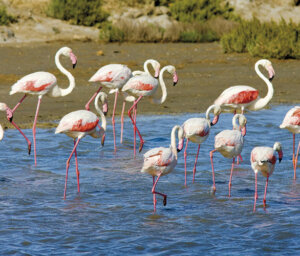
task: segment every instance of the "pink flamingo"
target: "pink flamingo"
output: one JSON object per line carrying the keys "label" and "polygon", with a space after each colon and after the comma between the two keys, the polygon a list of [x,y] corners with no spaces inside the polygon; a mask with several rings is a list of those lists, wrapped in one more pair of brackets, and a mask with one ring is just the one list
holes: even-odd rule
{"label": "pink flamingo", "polygon": [[[215,143],[214,145],[215,149],[210,152],[210,156],[212,168],[213,182],[213,191],[216,192],[215,181],[214,169],[213,162],[213,153],[218,150],[224,157],[229,158],[233,158],[229,182],[229,197],[231,196],[230,191],[231,193],[231,183],[234,166],[235,157],[237,157],[241,153],[243,146],[244,141],[243,138],[246,134],[246,121],[247,123],[246,117],[242,114],[235,114],[232,121],[233,126],[233,130],[224,130],[219,133],[215,137]],[[240,128],[235,124],[238,117]]]}
{"label": "pink flamingo", "polygon": [[[141,172],[146,172],[153,176],[153,184],[152,191],[153,195],[154,213],[156,210],[156,194],[163,196],[163,203],[165,207],[167,200],[167,195],[156,191],[155,189],[158,181],[160,177],[169,173],[174,169],[177,164],[177,151],[179,152],[183,146],[183,129],[178,125],[173,127],[171,134],[171,144],[169,148],[161,147],[155,148],[150,150],[144,154],[144,161],[143,166]],[[178,138],[180,146],[176,149],[176,140],[175,136],[178,129]],[[155,176],[157,176],[156,182],[155,180]]]}
{"label": "pink flamingo", "polygon": [[[185,169],[185,185],[186,187],[187,174],[186,165],[187,153],[186,153],[189,141],[198,144],[198,148],[193,171],[193,182],[194,182],[196,170],[197,161],[199,153],[201,143],[202,143],[208,138],[210,130],[210,127],[214,125],[218,122],[219,116],[221,112],[221,108],[217,105],[212,105],[207,109],[206,114],[206,118],[191,118],[187,120],[183,123],[182,127],[184,131],[184,137],[187,139],[184,153]],[[209,116],[212,111],[214,114],[214,118],[212,122],[210,120],[210,116]]]}
{"label": "pink flamingo", "polygon": [[[158,87],[158,81],[150,75],[146,74],[138,75],[133,77],[129,79],[127,83],[123,86],[122,91],[124,92],[128,92],[138,98],[131,107],[128,111],[128,115],[133,123],[134,129],[138,133],[140,140],[139,153],[143,147],[144,141],[136,125],[136,114],[134,116],[134,118],[130,115],[133,110],[136,112],[138,103],[144,96],[150,97],[151,102],[157,104],[162,104],[166,100],[167,94],[165,83],[163,79],[163,75],[166,70],[173,75],[173,82],[175,86],[178,81],[178,79],[175,67],[171,65],[162,68],[162,69],[159,75],[159,81],[162,91],[162,95],[160,99],[157,99],[155,94]],[[134,157],[136,154],[136,137],[134,131]]]}
{"label": "pink flamingo", "polygon": [[[77,154],[76,149],[80,140],[87,135],[89,135],[95,138],[100,138],[100,137],[104,138],[103,136],[106,130],[106,119],[104,114],[101,110],[98,104],[99,98],[104,105],[103,108],[107,108],[107,104],[106,100],[107,96],[105,93],[101,92],[96,96],[95,103],[95,107],[101,118],[102,122],[100,131],[96,129],[99,119],[93,112],[86,110],[80,110],[72,112],[64,116],[56,129],[55,134],[64,133],[68,136],[74,139],[74,147],[66,163],[66,175],[64,193],[64,199],[66,199],[67,182],[68,176],[68,171],[71,158],[75,152],[75,157],[77,180],[77,184],[78,192],[80,192],[79,179],[80,174],[78,168]],[[105,141],[102,140],[102,146]]]}
{"label": "pink flamingo", "polygon": [[[126,65],[118,64],[111,64],[101,67],[89,80],[89,82],[99,82],[106,87],[111,89],[109,93],[115,93],[115,97],[114,104],[112,119],[113,128],[114,142],[114,150],[116,153],[116,147],[115,124],[115,112],[117,100],[118,95],[119,91],[123,86],[133,75],[130,69]],[[146,65],[151,64],[155,70],[155,73],[158,74],[159,70],[155,63],[151,60],[147,60],[144,65],[145,71],[150,74]],[[89,105],[91,102],[102,88],[101,85],[99,88],[87,103],[85,107],[89,111]],[[138,72],[144,72],[138,71],[136,74],[140,74]]]}
{"label": "pink flamingo", "polygon": [[48,72],[36,72],[25,76],[16,82],[11,88],[10,95],[17,93],[23,93],[25,94],[13,109],[7,112],[8,118],[9,120],[12,119],[13,114],[15,111],[27,96],[29,94],[34,95],[38,95],[38,102],[34,122],[32,130],[33,130],[34,153],[35,161],[35,165],[37,164],[36,155],[36,124],[40,106],[42,98],[45,94],[51,97],[62,97],[67,95],[71,93],[75,86],[75,82],[74,78],[71,73],[64,68],[61,64],[59,58],[62,55],[66,56],[70,58],[74,68],[77,62],[77,58],[69,47],[61,47],[57,52],[55,56],[55,63],[57,67],[62,73],[66,75],[69,80],[69,86],[65,89],[60,88],[57,84],[57,80],[55,76]]}
{"label": "pink flamingo", "polygon": [[293,159],[294,175],[294,179],[296,179],[296,172],[298,157],[300,145],[300,142],[299,142],[296,155],[295,154],[295,134],[296,134],[300,133],[300,107],[298,106],[296,106],[288,111],[284,118],[284,119],[281,125],[280,126],[281,129],[286,129],[293,133]]}
{"label": "pink flamingo", "polygon": [[259,171],[261,172],[263,176],[267,178],[266,181],[264,197],[263,202],[264,208],[266,205],[266,198],[268,182],[269,178],[272,174],[274,170],[276,161],[276,157],[275,152],[276,150],[278,152],[279,162],[280,163],[282,159],[283,156],[281,144],[279,142],[275,142],[273,148],[269,147],[256,147],[252,149],[250,161],[251,159],[251,166],[254,171],[255,175],[255,185],[254,206],[253,210],[255,213],[256,205],[256,201],[258,197],[257,192],[257,175]]}
{"label": "pink flamingo", "polygon": [[[268,90],[267,94],[264,98],[260,98],[258,90],[252,87],[243,85],[235,86],[230,87],[223,91],[221,95],[215,100],[214,104],[220,105],[223,111],[229,111],[229,113],[233,109],[235,114],[237,109],[241,109],[241,112],[244,113],[244,109],[255,110],[259,110],[265,107],[269,102],[272,99],[274,91],[273,86],[271,82],[274,77],[275,72],[270,61],[265,59],[261,59],[255,63],[255,70],[258,76],[267,84]],[[264,76],[259,69],[260,64],[268,71],[269,79]]]}
{"label": "pink flamingo", "polygon": [[[31,150],[31,143],[24,133],[23,132],[17,125],[13,120],[12,111],[5,103],[0,103],[0,111],[5,111],[7,115],[7,119],[14,125],[16,129],[20,132],[27,142],[28,146],[28,154],[30,154]],[[2,130],[2,135],[0,131],[0,137],[1,135],[2,136],[0,140],[3,138],[3,128]]]}

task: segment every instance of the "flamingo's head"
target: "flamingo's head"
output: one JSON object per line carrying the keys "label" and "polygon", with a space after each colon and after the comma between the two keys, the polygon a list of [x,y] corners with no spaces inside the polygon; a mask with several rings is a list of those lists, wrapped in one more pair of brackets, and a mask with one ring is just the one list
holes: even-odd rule
{"label": "flamingo's head", "polygon": [[6,111],[7,107],[8,106],[4,103],[0,103],[0,111]]}
{"label": "flamingo's head", "polygon": [[71,48],[67,47],[62,47],[60,50],[63,55],[70,58],[73,66],[73,68],[75,68],[77,63],[77,58],[74,53],[73,53]]}
{"label": "flamingo's head", "polygon": [[155,73],[154,77],[157,78],[159,77],[160,69],[160,63],[157,61],[153,59],[152,60],[151,58],[150,63],[155,71]]}
{"label": "flamingo's head", "polygon": [[273,68],[272,64],[269,60],[265,59],[264,59],[262,60],[261,61],[262,65],[268,72],[269,76],[269,80],[272,81],[275,75],[275,72]]}
{"label": "flamingo's head", "polygon": [[221,107],[219,105],[215,105],[214,108],[214,112],[213,110],[214,116],[214,117],[211,123],[211,126],[215,125],[218,121],[219,120],[219,116],[221,113]]}
{"label": "flamingo's head", "polygon": [[173,74],[173,83],[174,87],[176,85],[178,81],[178,77],[176,72],[176,68],[174,66],[170,65],[166,67],[166,69],[172,76]]}
{"label": "flamingo's head", "polygon": [[247,121],[246,117],[242,114],[239,114],[239,127],[240,125],[242,135],[245,136],[246,134],[246,125]]}
{"label": "flamingo's head", "polygon": [[183,149],[184,143],[184,132],[182,127],[180,127],[178,131],[178,141],[177,152],[179,152]]}
{"label": "flamingo's head", "polygon": [[280,142],[275,142],[273,147],[273,151],[274,150],[278,152],[279,159],[279,163],[280,163],[283,157],[282,146]]}

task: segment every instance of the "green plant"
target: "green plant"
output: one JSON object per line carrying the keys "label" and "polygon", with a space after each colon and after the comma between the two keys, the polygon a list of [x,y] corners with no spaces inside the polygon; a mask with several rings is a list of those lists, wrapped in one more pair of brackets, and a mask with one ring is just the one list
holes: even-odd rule
{"label": "green plant", "polygon": [[225,53],[232,52],[248,52],[253,56],[257,56],[267,58],[278,58],[278,59],[295,58],[300,59],[300,24],[287,23],[283,20],[278,24],[274,22],[262,23],[257,19],[253,19],[252,21],[240,21],[238,26],[229,33],[224,35],[221,39],[222,46]]}
{"label": "green plant", "polygon": [[51,0],[51,1],[48,7],[47,14],[52,17],[64,20],[68,20],[72,23],[78,25],[92,26],[100,23],[106,20],[109,14],[102,10],[102,0]]}
{"label": "green plant", "polygon": [[6,8],[5,6],[1,6],[0,4],[0,25],[7,25],[11,23],[16,22],[17,20],[16,18],[12,16],[7,13]]}
{"label": "green plant", "polygon": [[108,42],[123,42],[124,40],[124,32],[119,28],[111,24],[111,23],[106,22],[102,24],[100,28],[99,38],[101,41]]}

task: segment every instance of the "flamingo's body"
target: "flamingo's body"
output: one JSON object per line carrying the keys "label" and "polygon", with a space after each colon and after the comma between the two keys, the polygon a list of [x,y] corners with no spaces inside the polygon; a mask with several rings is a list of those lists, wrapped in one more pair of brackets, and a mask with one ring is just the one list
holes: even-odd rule
{"label": "flamingo's body", "polygon": [[280,126],[280,128],[289,130],[292,134],[293,132],[293,159],[294,175],[294,179],[296,179],[296,172],[298,157],[300,145],[300,141],[297,148],[297,152],[295,155],[295,134],[299,134],[300,132],[300,106],[296,106],[288,111],[286,114],[282,123]]}
{"label": "flamingo's body", "polygon": [[[76,148],[80,140],[87,135],[89,135],[95,138],[103,137],[105,133],[106,127],[106,120],[104,115],[100,108],[99,109],[98,103],[99,97],[103,103],[107,95],[101,92],[96,96],[95,102],[95,106],[98,113],[100,114],[102,121],[101,129],[99,130],[96,129],[99,121],[99,118],[93,112],[86,110],[80,110],[72,112],[64,116],[61,120],[55,132],[56,134],[60,133],[64,133],[70,137],[74,139],[74,147],[67,161],[66,168],[66,175],[64,195],[64,199],[66,198],[67,180],[68,175],[69,163],[75,151],[76,168],[78,187],[78,192],[80,192],[79,181],[79,174]],[[77,141],[75,141],[77,137]]]}
{"label": "flamingo's body", "polygon": [[[155,148],[150,150],[144,154],[144,161],[143,166],[141,172],[146,172],[153,176],[153,185],[152,189],[153,197],[154,211],[156,211],[156,194],[163,196],[164,200],[164,205],[166,205],[167,195],[161,193],[156,191],[155,190],[156,185],[160,177],[169,173],[173,170],[177,163],[177,153],[175,133],[178,129],[178,139],[181,140],[183,139],[183,129],[177,125],[173,127],[171,134],[171,144],[169,148],[161,147]],[[183,148],[177,148],[179,152]],[[156,182],[155,180],[155,176],[157,176]]]}
{"label": "flamingo's body", "polygon": [[[167,94],[166,88],[163,79],[163,74],[166,70],[173,75],[173,79],[174,85],[178,82],[178,78],[176,72],[176,70],[174,66],[169,65],[164,67],[161,71],[159,75],[159,82],[163,93],[161,98],[157,99],[155,96],[156,91],[158,87],[158,83],[157,79],[153,78],[151,75],[145,74],[138,75],[133,77],[123,86],[122,91],[128,93],[133,96],[138,98],[134,103],[130,109],[129,108],[128,114],[133,124],[134,128],[138,134],[140,139],[140,143],[139,152],[141,151],[144,143],[144,141],[136,125],[136,114],[132,117],[131,113],[133,110],[136,112],[138,102],[145,96],[150,97],[151,101],[156,104],[162,104],[166,100]],[[134,136],[134,156],[136,153],[135,147],[136,145]],[[134,134],[135,137],[135,131]]]}
{"label": "flamingo's body", "polygon": [[[194,166],[193,173],[193,182],[194,182],[196,170],[197,161],[199,153],[201,143],[202,143],[208,138],[211,126],[217,123],[221,111],[220,107],[216,105],[212,105],[207,109],[206,114],[206,118],[191,118],[187,120],[183,123],[182,127],[184,131],[184,137],[187,139],[184,153],[185,167],[185,187],[186,185],[186,177],[187,173],[186,166],[187,155],[186,150],[187,152],[188,142],[190,141],[194,143],[199,144]],[[214,119],[211,123],[210,120],[209,113],[214,112],[214,116],[216,117]]]}
{"label": "flamingo's body", "polygon": [[2,126],[1,125],[0,123],[0,140],[2,140],[4,136],[4,131]]}
{"label": "flamingo's body", "polygon": [[[115,112],[118,94],[120,89],[122,88],[133,75],[130,69],[126,65],[118,64],[110,64],[102,67],[88,80],[91,82],[99,82],[107,88],[112,89],[109,93],[115,93],[115,97],[114,104],[112,119],[114,139],[114,149],[116,153],[116,147],[115,124]],[[102,88],[102,86],[100,86],[96,93],[93,95],[86,105],[85,108],[89,111],[89,105],[91,101],[95,98],[98,93]],[[153,60],[147,60],[145,63],[145,71],[148,71],[147,67],[148,63],[152,64],[151,61]],[[125,107],[124,105],[123,103],[123,107]],[[158,71],[159,73],[159,66]]]}
{"label": "flamingo's body", "polygon": [[[273,96],[273,91],[274,93],[273,87],[271,81],[274,77],[275,73],[270,61],[263,59],[256,62],[255,66],[255,70],[259,77],[267,84],[268,88],[268,92],[265,98],[260,98],[258,90],[252,87],[244,85],[233,86],[228,88],[222,92],[220,96],[215,100],[214,104],[221,106],[223,111],[232,111],[236,112],[239,108],[243,114],[244,109],[255,110],[259,110],[266,106]],[[259,67],[261,65],[268,71],[269,75],[269,80],[260,72]]]}
{"label": "flamingo's body", "polygon": [[[233,118],[233,130],[224,130],[219,133],[215,136],[215,143],[214,145],[215,149],[210,152],[211,163],[212,167],[213,181],[213,190],[216,191],[214,173],[213,157],[213,153],[216,151],[220,152],[224,157],[233,159],[232,164],[229,182],[229,196],[230,198],[232,174],[234,167],[234,163],[235,157],[239,156],[242,150],[244,141],[243,137],[245,136],[246,132],[246,119],[244,115],[240,114],[236,114]],[[237,128],[236,121],[237,117],[239,120],[241,131]]]}
{"label": "flamingo's body", "polygon": [[34,151],[35,161],[36,166],[36,127],[37,118],[42,97],[45,95],[52,97],[56,97],[65,96],[72,92],[75,86],[75,82],[74,78],[71,73],[64,68],[60,63],[59,58],[61,54],[70,58],[74,68],[77,62],[77,59],[70,48],[66,47],[61,47],[57,52],[55,56],[55,61],[56,65],[60,71],[68,77],[69,81],[69,87],[65,89],[60,88],[57,84],[57,80],[55,76],[48,72],[35,72],[31,74],[25,76],[16,82],[11,88],[10,95],[17,93],[23,93],[25,94],[16,106],[12,109],[7,109],[7,119],[12,120],[13,114],[28,94],[33,95],[38,95],[38,102],[34,121],[33,128]]}
{"label": "flamingo's body", "polygon": [[255,188],[254,203],[254,207],[253,211],[255,211],[256,205],[256,201],[258,197],[257,194],[257,175],[259,171],[261,172],[263,176],[267,178],[265,188],[264,200],[263,201],[264,207],[266,204],[266,196],[269,177],[271,176],[274,170],[276,161],[277,160],[275,152],[277,151],[278,153],[279,158],[279,162],[281,162],[283,155],[281,145],[279,142],[275,142],[273,148],[269,147],[256,147],[252,149],[250,161],[251,161],[251,166],[255,173]]}

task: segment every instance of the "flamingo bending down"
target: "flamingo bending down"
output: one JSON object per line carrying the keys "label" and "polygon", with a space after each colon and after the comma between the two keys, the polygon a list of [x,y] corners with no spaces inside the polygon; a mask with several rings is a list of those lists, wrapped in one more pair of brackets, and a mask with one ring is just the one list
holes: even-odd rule
{"label": "flamingo bending down", "polygon": [[296,172],[298,157],[300,146],[300,142],[299,142],[297,150],[297,152],[295,155],[295,134],[296,134],[300,133],[300,106],[296,106],[288,111],[284,118],[284,119],[281,125],[280,126],[281,129],[286,129],[293,133],[293,159],[294,175],[294,179],[296,179]]}
{"label": "flamingo bending down", "polygon": [[[144,154],[144,161],[143,166],[141,172],[146,172],[153,176],[153,185],[152,189],[153,197],[154,211],[156,211],[156,194],[163,196],[163,204],[166,205],[167,201],[167,195],[159,192],[155,190],[157,183],[161,176],[165,175],[171,172],[177,164],[177,150],[178,152],[182,149],[183,145],[182,140],[183,142],[183,129],[178,125],[173,127],[171,134],[171,144],[169,148],[161,147],[155,148],[150,150]],[[176,140],[175,136],[178,129],[178,139],[181,143],[178,144],[182,145],[176,148]],[[155,176],[157,176],[156,182],[155,180]]]}
{"label": "flamingo bending down", "polygon": [[[218,150],[224,157],[229,158],[233,158],[229,182],[229,198],[231,195],[231,183],[234,166],[235,157],[237,157],[241,153],[243,146],[244,140],[243,138],[246,134],[246,121],[247,123],[246,117],[242,114],[235,114],[232,120],[233,130],[224,130],[219,133],[215,136],[215,143],[214,145],[215,149],[210,152],[210,156],[212,168],[213,182],[213,191],[216,192],[215,181],[214,169],[213,162],[213,153]],[[236,124],[236,119],[238,118],[240,128]]]}
{"label": "flamingo bending down", "polygon": [[[151,102],[157,104],[162,104],[166,100],[167,94],[165,83],[163,79],[163,75],[166,70],[173,75],[173,82],[175,86],[178,81],[178,79],[175,67],[171,65],[162,68],[159,75],[159,81],[162,91],[162,95],[160,99],[157,99],[155,94],[158,87],[158,80],[147,74],[135,76],[129,79],[129,81],[123,86],[122,91],[125,92],[129,92],[129,94],[133,95],[138,98],[131,107],[128,111],[128,115],[133,123],[134,129],[138,133],[140,140],[139,153],[143,147],[144,141],[136,125],[136,114],[132,118],[131,113],[132,111],[136,112],[138,102],[145,96],[150,97]],[[136,146],[135,131],[134,134],[134,157],[136,154]]]}
{"label": "flamingo bending down", "polygon": [[[102,67],[89,79],[89,82],[99,82],[106,87],[112,89],[109,93],[115,93],[115,97],[114,104],[112,119],[113,128],[114,142],[114,151],[116,152],[115,126],[115,112],[118,94],[120,90],[132,76],[132,72],[126,65],[118,64],[110,64]],[[159,70],[159,67],[157,68],[152,60],[147,60],[144,65],[145,71],[149,73],[147,66],[150,63],[158,74]],[[87,103],[85,106],[86,109],[89,110],[89,105],[91,102],[102,88],[102,85],[96,92]],[[140,70],[139,72],[143,73]]]}
{"label": "flamingo bending down", "polygon": [[255,175],[255,185],[254,206],[253,210],[255,213],[256,205],[256,201],[258,197],[257,192],[257,175],[259,171],[261,172],[263,176],[267,178],[266,181],[264,197],[263,202],[264,208],[266,205],[266,196],[269,177],[271,176],[273,172],[275,167],[276,159],[275,151],[278,151],[279,163],[281,162],[283,156],[281,144],[279,142],[275,142],[273,148],[269,147],[256,147],[252,149],[250,161],[251,161],[251,166],[254,171]]}
{"label": "flamingo bending down", "polygon": [[[265,59],[261,59],[255,63],[255,70],[258,76],[267,84],[268,90],[267,94],[264,98],[260,98],[258,90],[252,87],[243,85],[235,86],[230,87],[223,91],[221,95],[215,100],[214,104],[221,106],[222,110],[231,112],[233,108],[235,114],[237,109],[241,109],[242,114],[244,113],[244,109],[255,110],[259,110],[265,107],[269,102],[272,99],[274,91],[273,86],[271,82],[275,75],[275,72],[270,61]],[[259,69],[260,64],[268,71],[269,79],[264,76]]]}
{"label": "flamingo bending down", "polygon": [[[104,138],[103,136],[106,130],[106,119],[98,104],[99,98],[103,104],[107,96],[105,93],[101,92],[96,96],[95,103],[95,107],[101,118],[102,122],[100,130],[96,130],[97,125],[100,119],[93,112],[86,110],[80,110],[72,112],[64,116],[61,120],[57,128],[56,129],[55,134],[64,133],[70,137],[74,139],[74,147],[66,163],[66,174],[64,194],[64,200],[66,197],[67,183],[69,164],[70,166],[70,161],[75,151],[76,172],[77,176],[77,184],[78,192],[80,192],[79,179],[80,174],[78,169],[77,154],[76,149],[80,140],[87,135],[89,135],[95,138],[100,138],[100,137]],[[104,142],[102,139],[102,146]]]}
{"label": "flamingo bending down", "polygon": [[[184,131],[184,136],[187,140],[186,142],[186,146],[184,151],[185,171],[185,185],[186,187],[187,177],[186,179],[187,173],[186,166],[187,154],[188,153],[186,153],[189,141],[198,144],[198,149],[195,161],[193,172],[193,182],[194,182],[196,170],[197,161],[199,153],[201,143],[202,143],[208,138],[210,130],[210,127],[214,125],[218,122],[219,116],[221,112],[221,108],[217,105],[212,105],[207,109],[206,114],[206,118],[191,118],[187,120],[183,123],[182,127]],[[209,116],[212,111],[214,114],[214,118],[212,122],[210,120],[210,116]]]}
{"label": "flamingo bending down", "polygon": [[[30,154],[31,150],[31,143],[30,141],[23,132],[17,125],[13,120],[13,117],[11,113],[12,113],[10,108],[4,103],[0,103],[0,111],[5,111],[7,116],[7,119],[14,125],[16,129],[20,132],[27,142],[28,146],[28,154]],[[2,131],[0,133],[1,140],[3,137],[3,130],[1,126]]]}
{"label": "flamingo bending down", "polygon": [[74,69],[77,62],[77,58],[69,47],[61,47],[57,52],[55,56],[55,63],[57,67],[62,73],[66,75],[69,80],[69,86],[65,89],[63,89],[58,86],[56,77],[52,74],[48,72],[36,72],[25,76],[16,82],[11,88],[10,95],[17,93],[23,93],[25,94],[13,109],[7,109],[7,119],[12,121],[13,114],[28,94],[34,95],[38,95],[38,102],[34,122],[32,129],[33,133],[34,151],[35,165],[37,164],[36,155],[36,124],[40,106],[42,98],[45,94],[51,97],[58,97],[65,96],[71,93],[75,86],[75,82],[74,78],[71,73],[64,68],[61,64],[59,58],[62,55],[70,57]]}

